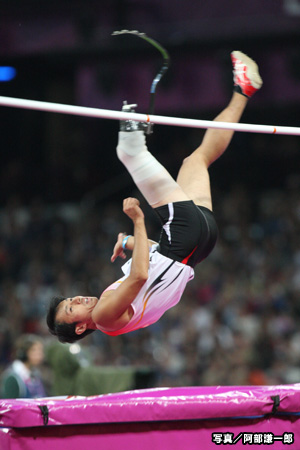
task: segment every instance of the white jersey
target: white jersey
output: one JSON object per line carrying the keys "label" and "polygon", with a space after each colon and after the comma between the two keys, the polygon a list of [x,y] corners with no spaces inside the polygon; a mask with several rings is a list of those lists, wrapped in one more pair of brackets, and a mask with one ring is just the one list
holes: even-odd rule
{"label": "white jersey", "polygon": [[[192,267],[173,260],[160,254],[156,249],[158,245],[153,245],[149,254],[149,264],[148,279],[132,303],[131,303],[134,313],[131,319],[126,326],[116,331],[107,331],[98,325],[97,328],[106,334],[115,336],[146,327],[154,323],[169,309],[178,303],[188,282],[194,278],[194,271]],[[107,290],[117,289],[120,284],[129,276],[131,267],[131,258],[127,263],[122,266],[122,270],[125,275],[106,289]]]}

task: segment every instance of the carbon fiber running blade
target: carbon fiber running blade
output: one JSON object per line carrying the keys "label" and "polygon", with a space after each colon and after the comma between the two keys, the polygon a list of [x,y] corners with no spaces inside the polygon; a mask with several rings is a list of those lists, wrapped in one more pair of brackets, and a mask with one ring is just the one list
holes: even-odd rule
{"label": "carbon fiber running blade", "polygon": [[[154,79],[151,85],[150,92],[150,98],[149,109],[148,114],[150,115],[154,113],[154,106],[156,90],[157,85],[161,79],[168,69],[170,64],[170,57],[168,51],[159,43],[155,40],[149,37],[144,33],[142,33],[136,30],[122,30],[118,31],[114,31],[111,36],[117,36],[126,34],[130,34],[138,37],[146,41],[156,48],[160,52],[163,57],[163,64]],[[151,134],[153,126],[154,125],[149,123],[146,133]]]}

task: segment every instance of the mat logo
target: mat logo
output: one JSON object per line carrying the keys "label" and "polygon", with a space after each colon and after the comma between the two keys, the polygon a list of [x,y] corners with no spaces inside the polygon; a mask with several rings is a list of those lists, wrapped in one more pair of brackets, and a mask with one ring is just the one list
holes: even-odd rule
{"label": "mat logo", "polygon": [[286,432],[281,435],[277,436],[270,432],[260,433],[252,433],[240,432],[235,438],[234,433],[226,432],[224,433],[212,433],[212,442],[218,445],[233,445],[240,441],[241,441],[243,445],[251,445],[255,444],[264,445],[268,445],[273,444],[279,441],[286,445],[290,445],[294,443],[294,434],[289,432],[289,433]]}

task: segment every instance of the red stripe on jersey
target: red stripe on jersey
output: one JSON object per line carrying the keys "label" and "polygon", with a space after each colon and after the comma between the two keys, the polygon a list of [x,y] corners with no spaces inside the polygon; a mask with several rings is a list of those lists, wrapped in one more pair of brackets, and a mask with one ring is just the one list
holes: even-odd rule
{"label": "red stripe on jersey", "polygon": [[189,255],[182,260],[181,263],[186,264],[187,264],[187,263],[192,255],[195,251],[197,248],[197,246],[196,246]]}

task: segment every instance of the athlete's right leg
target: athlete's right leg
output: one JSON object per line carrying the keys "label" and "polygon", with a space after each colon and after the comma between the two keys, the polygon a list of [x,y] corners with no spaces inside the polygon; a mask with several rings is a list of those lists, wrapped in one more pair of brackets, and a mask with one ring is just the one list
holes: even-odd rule
{"label": "athlete's right leg", "polygon": [[[143,130],[143,124],[139,125],[137,122],[129,121],[121,122],[121,130],[119,133],[119,137],[117,149],[117,153],[118,157],[125,166],[132,177],[136,185],[150,205],[154,207],[177,201],[190,200],[180,187],[168,172],[156,159],[148,150],[146,144],[146,139]],[[122,109],[133,111],[129,108],[133,105],[124,105]]]}
{"label": "athlete's right leg", "polygon": [[[210,164],[224,152],[231,139],[233,132],[229,130],[207,130],[202,144],[185,162],[180,171],[176,182],[167,171],[151,154],[147,149],[144,133],[136,122],[126,121],[121,123],[121,129],[117,149],[118,156],[131,175],[137,186],[148,202],[154,208],[169,203],[187,200],[192,200],[197,204],[211,209],[210,183],[207,170]],[[252,95],[262,84],[256,65],[253,61],[241,52],[233,52],[232,56],[234,67],[234,79],[236,88],[239,92],[234,94],[229,106],[214,120],[233,122],[238,122],[247,102],[247,97]],[[131,105],[125,105],[124,109],[128,111]]]}

